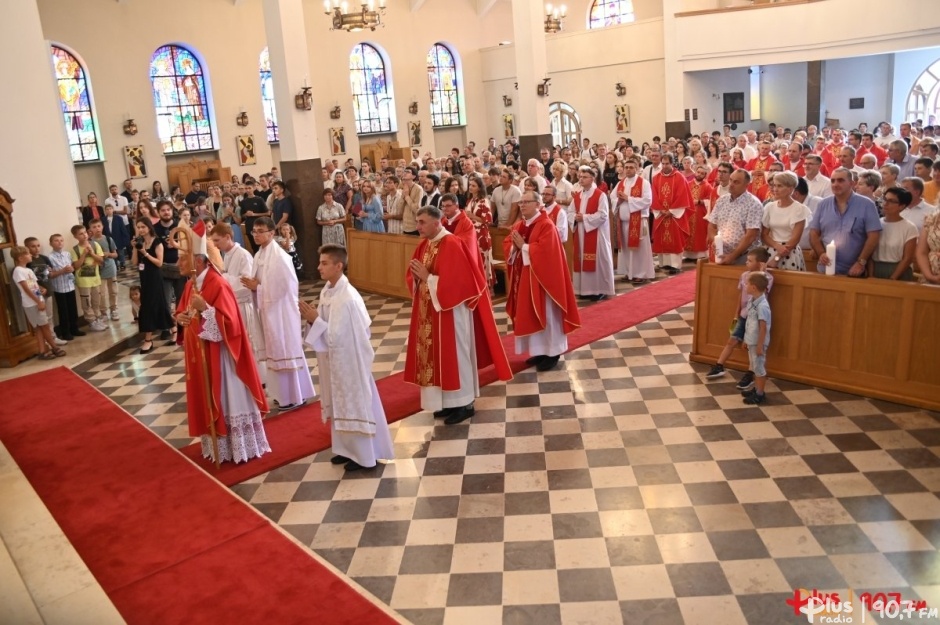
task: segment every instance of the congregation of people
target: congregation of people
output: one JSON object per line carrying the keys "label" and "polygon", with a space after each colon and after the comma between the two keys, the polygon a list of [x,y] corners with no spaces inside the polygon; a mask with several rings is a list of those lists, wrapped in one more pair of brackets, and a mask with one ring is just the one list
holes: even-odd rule
{"label": "congregation of people", "polygon": [[[392,446],[371,368],[374,357],[368,310],[345,274],[351,261],[345,243],[348,229],[420,237],[420,242],[404,272],[413,298],[404,380],[421,388],[421,406],[451,426],[473,418],[480,369],[494,365],[500,380],[513,377],[493,318],[493,289],[502,268],[516,351],[540,372],[554,368],[568,348],[566,336],[581,326],[577,298],[596,301],[615,296],[615,276],[637,285],[681,272],[683,263],[706,258],[720,264],[744,265],[738,326],[709,379],[724,375],[723,360],[741,343],[749,347],[752,369],[740,385],[747,403],[762,403],[773,271],[817,271],[849,276],[940,284],[940,217],[937,210],[940,163],[933,125],[900,123],[898,137],[885,121],[875,131],[810,126],[793,131],[776,126],[734,135],[731,129],[635,145],[628,138],[611,145],[583,141],[541,149],[539,157],[522,162],[516,141],[490,142],[479,154],[473,142],[440,158],[413,150],[411,160],[325,162],[322,201],[315,213],[322,240],[317,271],[324,284],[317,306],[300,300],[301,246],[293,226],[295,207],[277,170],[183,193],[155,182],[148,191],[112,185],[102,206],[91,192],[67,247],[63,235],[52,235],[48,257],[34,237],[20,251],[24,270],[17,275],[43,360],[65,355],[62,346],[82,335],[79,313],[94,333],[119,320],[116,281],[136,274],[131,306],[143,337],[142,355],[154,351],[156,336],[185,347],[190,433],[202,439],[204,455],[217,461],[244,461],[271,451],[261,422],[271,403],[282,413],[298,408],[316,396],[304,351],[305,344],[317,354],[323,419],[331,422],[336,463],[356,471],[391,458]],[[503,234],[502,259],[493,257],[495,234]],[[571,273],[564,244],[572,243]]]}

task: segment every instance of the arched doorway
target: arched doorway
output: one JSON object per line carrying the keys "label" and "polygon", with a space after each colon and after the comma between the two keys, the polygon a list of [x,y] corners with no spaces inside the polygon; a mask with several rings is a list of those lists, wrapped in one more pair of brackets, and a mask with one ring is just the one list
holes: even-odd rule
{"label": "arched doorway", "polygon": [[563,146],[567,145],[574,139],[580,146],[581,138],[581,124],[580,117],[576,111],[568,104],[563,102],[555,102],[550,104],[549,113],[550,126],[554,144]]}
{"label": "arched doorway", "polygon": [[905,121],[912,122],[921,118],[927,124],[930,117],[936,118],[938,114],[938,97],[940,97],[940,58],[926,69],[914,82],[908,95],[905,113]]}

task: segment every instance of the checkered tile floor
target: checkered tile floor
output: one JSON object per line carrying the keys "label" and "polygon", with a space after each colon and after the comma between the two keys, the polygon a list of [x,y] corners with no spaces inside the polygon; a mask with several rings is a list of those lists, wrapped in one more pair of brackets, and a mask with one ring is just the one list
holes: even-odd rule
{"label": "checkered tile floor", "polygon": [[[767,405],[745,407],[731,377],[705,382],[707,366],[688,363],[694,307],[688,306],[569,353],[555,372],[518,374],[510,383],[485,386],[472,421],[447,427],[424,412],[392,425],[396,462],[349,475],[329,463],[329,450],[234,486],[236,493],[413,623],[579,623],[748,624],[807,623],[787,603],[796,587],[829,592],[895,592],[940,608],[940,414],[778,380],[769,381]],[[132,356],[91,373],[91,380],[169,440],[176,440],[162,423],[175,411],[184,415],[181,369],[175,351],[162,348],[148,357]],[[370,297],[379,348],[402,349],[408,311],[401,304]],[[895,622],[866,615],[866,623]]]}

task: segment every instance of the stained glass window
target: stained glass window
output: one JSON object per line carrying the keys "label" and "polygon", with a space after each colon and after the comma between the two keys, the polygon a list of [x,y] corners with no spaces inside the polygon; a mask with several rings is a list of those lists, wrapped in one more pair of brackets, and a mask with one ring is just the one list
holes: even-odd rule
{"label": "stained glass window", "polygon": [[633,2],[632,0],[594,0],[590,13],[589,24],[589,29],[601,28],[635,21]]}
{"label": "stained glass window", "polygon": [[427,55],[427,66],[430,96],[431,100],[431,119],[433,127],[440,127],[455,126],[460,124],[459,94],[456,61],[450,49],[438,42],[430,48]]}
{"label": "stained glass window", "polygon": [[350,55],[350,75],[357,134],[392,132],[392,114],[394,103],[388,88],[385,62],[380,52],[374,47],[365,43],[355,45]]}
{"label": "stained glass window", "polygon": [[267,133],[267,139],[269,143],[275,142],[279,141],[277,117],[274,96],[272,75],[268,48],[266,46],[261,53],[259,62],[259,66],[262,100]]}
{"label": "stained glass window", "polygon": [[70,147],[70,151],[73,162],[84,162],[101,160],[96,127],[92,110],[92,104],[84,68],[74,56],[62,48],[51,46],[51,56],[58,88],[59,97]]}
{"label": "stained glass window", "polygon": [[163,144],[164,153],[171,153],[215,149],[204,74],[201,65],[191,51],[180,46],[168,45],[157,49],[151,60],[150,71],[157,122],[158,134]]}

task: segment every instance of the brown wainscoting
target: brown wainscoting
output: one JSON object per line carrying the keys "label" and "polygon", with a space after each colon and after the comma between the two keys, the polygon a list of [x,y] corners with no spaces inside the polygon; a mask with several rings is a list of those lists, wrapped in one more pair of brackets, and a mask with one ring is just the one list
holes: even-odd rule
{"label": "brown wainscoting", "polygon": [[[919,284],[873,279],[862,279],[797,272],[775,271],[773,288],[769,298],[772,311],[771,342],[767,357],[767,368],[769,376],[940,411],[940,289]],[[702,261],[698,264],[693,345],[690,360],[714,364],[728,339],[730,323],[736,317],[740,299],[737,285],[743,268],[739,266],[721,266]],[[747,352],[737,349],[727,364],[735,368],[747,369]]]}

